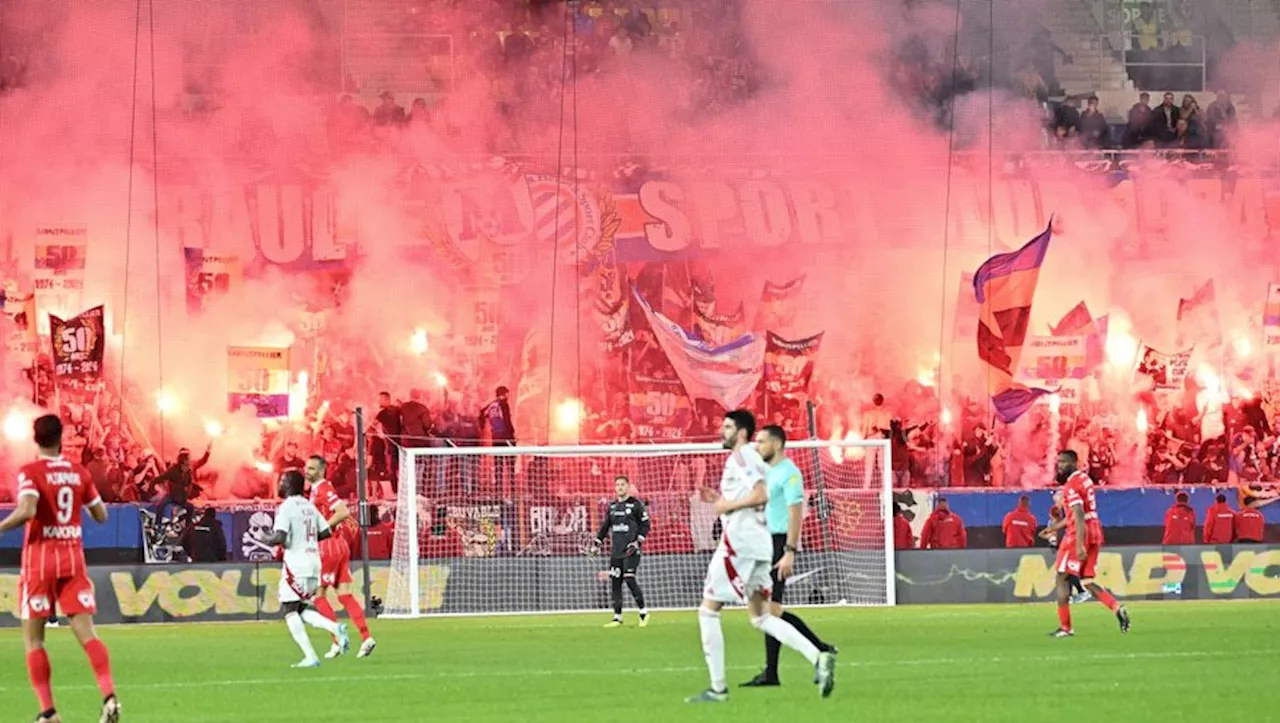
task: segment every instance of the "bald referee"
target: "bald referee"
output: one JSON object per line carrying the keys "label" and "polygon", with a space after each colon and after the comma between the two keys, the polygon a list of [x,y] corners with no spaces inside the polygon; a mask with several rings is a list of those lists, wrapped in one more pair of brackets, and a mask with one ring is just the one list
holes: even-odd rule
{"label": "bald referee", "polygon": [[[773,538],[773,554],[771,614],[786,621],[823,652],[837,653],[836,647],[820,640],[798,616],[783,610],[782,602],[786,579],[793,573],[796,551],[799,542],[805,495],[802,472],[785,454],[786,433],[780,426],[770,425],[763,428],[757,438],[757,448],[762,458],[769,466],[766,476],[768,499],[766,510],[768,526]],[[781,644],[774,638],[766,636],[766,668],[749,682],[742,683],[740,687],[766,687],[779,685],[778,662]]]}

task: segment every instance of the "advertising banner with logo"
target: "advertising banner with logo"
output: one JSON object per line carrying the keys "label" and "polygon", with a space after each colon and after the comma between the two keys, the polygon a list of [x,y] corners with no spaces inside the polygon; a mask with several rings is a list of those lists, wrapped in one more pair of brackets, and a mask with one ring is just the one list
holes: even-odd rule
{"label": "advertising banner with logo", "polygon": [[228,411],[235,412],[245,405],[255,407],[258,418],[276,418],[288,416],[290,375],[289,350],[258,347],[227,347],[227,377]]}
{"label": "advertising banner with logo", "polygon": [[[1135,546],[1106,549],[1099,556],[1096,580],[1120,599],[1173,600],[1183,599],[1202,600],[1233,598],[1280,598],[1280,546],[1252,545],[1162,547]],[[898,603],[903,604],[924,604],[1041,602],[1052,599],[1055,593],[1054,551],[1046,548],[1019,550],[902,551],[896,555]]]}

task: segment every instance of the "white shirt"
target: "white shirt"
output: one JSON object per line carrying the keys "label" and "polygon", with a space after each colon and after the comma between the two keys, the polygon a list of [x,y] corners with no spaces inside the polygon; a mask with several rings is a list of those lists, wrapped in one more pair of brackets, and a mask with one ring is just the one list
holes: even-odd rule
{"label": "white shirt", "polygon": [[318,546],[318,535],[320,531],[329,529],[327,522],[319,513],[313,504],[302,496],[291,496],[284,500],[277,510],[273,529],[287,534],[284,544],[284,567],[296,577],[303,578],[319,578],[321,570],[321,562]]}
{"label": "white shirt", "polygon": [[[721,517],[724,534],[720,544],[727,547],[731,557],[737,557],[768,562],[772,559],[772,540],[767,525],[764,506],[742,509]],[[741,500],[749,496],[757,484],[764,484],[767,467],[754,446],[748,444],[731,454],[726,461],[720,487],[722,497],[731,501]]]}

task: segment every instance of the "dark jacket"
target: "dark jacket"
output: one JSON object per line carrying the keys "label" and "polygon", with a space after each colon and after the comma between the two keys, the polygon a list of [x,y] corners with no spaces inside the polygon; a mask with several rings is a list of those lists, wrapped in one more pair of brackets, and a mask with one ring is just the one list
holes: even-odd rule
{"label": "dark jacket", "polygon": [[223,562],[227,560],[227,543],[225,533],[220,521],[213,514],[201,518],[187,528],[183,536],[183,546],[191,562],[201,563],[208,562]]}

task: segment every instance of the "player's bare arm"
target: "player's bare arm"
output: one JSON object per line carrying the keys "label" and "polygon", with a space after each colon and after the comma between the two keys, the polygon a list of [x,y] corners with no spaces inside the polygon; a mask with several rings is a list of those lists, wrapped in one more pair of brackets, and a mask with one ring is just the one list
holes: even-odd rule
{"label": "player's bare arm", "polygon": [[333,528],[351,517],[350,512],[348,507],[344,501],[338,501],[332,506],[333,511],[331,516],[327,521],[328,527]]}
{"label": "player's bare arm", "polygon": [[108,511],[100,498],[97,501],[87,506],[90,517],[96,522],[100,524],[105,523],[108,518]]}
{"label": "player's bare arm", "polygon": [[0,524],[0,535],[21,527],[37,515],[38,496],[31,494],[21,494],[15,510],[8,515]]}
{"label": "player's bare arm", "polygon": [[287,532],[280,530],[273,530],[267,534],[263,540],[263,543],[269,546],[276,546],[284,544],[287,540]]}

